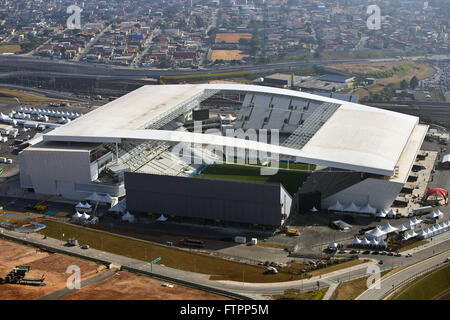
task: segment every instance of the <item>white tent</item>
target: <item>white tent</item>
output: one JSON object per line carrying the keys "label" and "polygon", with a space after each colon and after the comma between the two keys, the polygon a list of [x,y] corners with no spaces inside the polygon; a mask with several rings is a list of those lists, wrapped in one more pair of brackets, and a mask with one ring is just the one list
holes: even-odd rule
{"label": "white tent", "polygon": [[397,231],[397,232],[401,232],[409,230],[404,224],[402,224]]}
{"label": "white tent", "polygon": [[413,218],[412,222],[417,226],[421,224],[421,223],[424,221],[416,218]]}
{"label": "white tent", "polygon": [[167,220],[169,218],[166,218],[162,213],[160,217],[155,220],[158,221],[162,221],[163,222]]}
{"label": "white tent", "polygon": [[361,242],[361,245],[369,245],[370,243],[370,242],[365,236]]}
{"label": "white tent", "polygon": [[378,242],[375,238],[371,240],[370,241],[370,245],[374,246],[378,246],[379,244],[379,240]]}
{"label": "white tent", "polygon": [[387,213],[386,210],[382,209],[384,210],[379,211],[381,212],[376,213],[376,217],[382,218],[386,217]]}
{"label": "white tent", "polygon": [[332,243],[331,241],[328,247],[330,249],[335,249],[339,246],[338,245],[336,242],[332,241]]}
{"label": "white tent", "polygon": [[77,210],[74,215],[72,217],[73,220],[77,220],[81,218],[82,216]]}
{"label": "white tent", "polygon": [[418,234],[413,231],[415,230],[411,230],[410,232],[411,238],[414,237],[416,237]]}
{"label": "white tent", "polygon": [[419,237],[426,238],[428,233],[426,229],[422,229],[424,230],[421,230],[418,234]]}
{"label": "white tent", "polygon": [[112,203],[114,199],[111,195],[107,193],[106,195],[101,198],[100,202],[105,203],[111,204]]}
{"label": "white tent", "polygon": [[385,236],[386,233],[382,231],[379,227],[380,226],[376,226],[375,228],[365,233],[365,236],[369,239],[377,239],[382,237]]}
{"label": "white tent", "polygon": [[369,204],[371,203],[367,203],[367,205],[362,208],[361,208],[359,212],[363,213],[376,214],[376,211],[378,211]]}
{"label": "white tent", "polygon": [[413,230],[415,228],[415,224],[411,221],[413,220],[410,220],[403,225],[409,230]]}
{"label": "white tent", "polygon": [[390,225],[388,221],[381,229],[381,230],[387,234],[393,232],[397,231],[399,229],[397,228],[396,228]]}
{"label": "white tent", "polygon": [[382,239],[381,239],[378,245],[382,247],[387,247],[387,246],[386,242]]}
{"label": "white tent", "polygon": [[85,210],[86,209],[90,209],[92,207],[87,201],[84,205]]}
{"label": "white tent", "polygon": [[396,218],[394,217],[398,214],[392,209],[387,213],[387,217],[390,218]]}
{"label": "white tent", "polygon": [[85,213],[84,212],[81,216],[81,219],[86,220],[88,220],[90,217],[91,216]]}
{"label": "white tent", "polygon": [[328,208],[328,210],[333,211],[343,211],[343,206],[338,200],[335,204]]}
{"label": "white tent", "polygon": [[95,192],[94,192],[88,196],[85,200],[96,202],[102,199],[100,195]]}
{"label": "white tent", "polygon": [[346,207],[345,207],[343,211],[348,212],[360,212],[360,208],[353,203],[355,202],[351,202],[351,204]]}
{"label": "white tent", "polygon": [[352,245],[360,245],[362,241],[357,237],[355,235],[355,237],[352,242]]}
{"label": "white tent", "polygon": [[130,212],[128,211],[122,216],[122,220],[124,221],[133,222],[134,220],[134,215],[130,214]]}
{"label": "white tent", "polygon": [[314,213],[319,211],[314,205],[312,209],[310,209],[311,212],[315,212]]}
{"label": "white tent", "polygon": [[84,208],[84,205],[80,202],[74,207],[79,208]]}

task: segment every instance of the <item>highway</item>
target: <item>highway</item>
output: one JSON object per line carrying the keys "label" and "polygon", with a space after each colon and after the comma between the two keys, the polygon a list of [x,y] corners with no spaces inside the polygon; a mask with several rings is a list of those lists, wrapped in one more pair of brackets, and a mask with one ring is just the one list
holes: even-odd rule
{"label": "highway", "polygon": [[401,270],[398,272],[381,280],[381,284],[380,289],[374,289],[376,288],[366,290],[363,294],[356,298],[356,300],[381,300],[386,298],[393,290],[393,288],[397,289],[398,285],[406,282],[412,280],[411,277],[427,271],[437,266],[445,264],[445,260],[449,254],[449,249],[447,251],[437,255]]}
{"label": "highway", "polygon": [[[133,68],[110,66],[76,62],[72,62],[57,60],[53,60],[29,56],[9,55],[0,55],[0,67],[5,68],[11,71],[19,71],[23,70],[30,73],[39,72],[73,74],[120,77],[133,77],[137,78],[148,77],[158,77],[162,75],[183,75],[206,74],[226,72],[251,71],[258,73],[273,72],[280,69],[289,70],[303,66],[358,63],[386,61],[395,61],[399,60],[395,58],[381,59],[356,59],[308,60],[286,61],[265,64],[216,67],[213,69],[186,69],[174,70]],[[408,58],[414,60],[426,58],[424,56]]]}

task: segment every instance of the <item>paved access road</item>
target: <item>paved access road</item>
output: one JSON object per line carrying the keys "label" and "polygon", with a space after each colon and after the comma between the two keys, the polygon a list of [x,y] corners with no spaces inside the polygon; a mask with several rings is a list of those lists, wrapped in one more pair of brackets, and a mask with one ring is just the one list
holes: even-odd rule
{"label": "paved access road", "polygon": [[381,300],[387,297],[395,286],[407,280],[413,276],[426,271],[434,267],[442,264],[450,253],[447,249],[447,251],[420,262],[401,270],[398,272],[381,280],[381,284],[379,289],[368,289],[355,300]]}

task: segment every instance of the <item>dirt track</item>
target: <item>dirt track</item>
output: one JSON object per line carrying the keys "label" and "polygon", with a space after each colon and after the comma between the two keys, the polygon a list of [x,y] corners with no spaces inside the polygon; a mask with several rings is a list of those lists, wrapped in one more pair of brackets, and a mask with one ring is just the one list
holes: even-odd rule
{"label": "dirt track", "polygon": [[70,294],[65,296],[63,300],[90,300],[94,299],[101,300],[113,300],[117,299],[124,300],[228,300],[228,298],[211,293],[185,287],[175,284],[173,288],[164,287],[161,285],[165,282],[151,278],[123,271],[119,271],[114,275],[104,280],[83,288]]}

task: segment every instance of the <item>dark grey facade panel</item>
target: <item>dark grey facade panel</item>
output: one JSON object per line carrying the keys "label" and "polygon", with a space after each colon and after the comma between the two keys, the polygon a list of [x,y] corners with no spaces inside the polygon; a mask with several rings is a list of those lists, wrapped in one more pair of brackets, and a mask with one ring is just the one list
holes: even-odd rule
{"label": "dark grey facade panel", "polygon": [[126,172],[125,177],[125,184],[128,210],[139,212],[151,212],[177,216],[265,225],[279,226],[281,220],[280,185],[260,184],[189,178]]}

